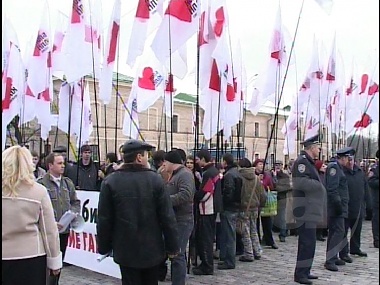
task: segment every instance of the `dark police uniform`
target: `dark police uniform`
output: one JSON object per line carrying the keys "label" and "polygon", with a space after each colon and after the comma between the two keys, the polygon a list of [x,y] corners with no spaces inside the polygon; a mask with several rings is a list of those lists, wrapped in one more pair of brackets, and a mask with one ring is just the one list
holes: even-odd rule
{"label": "dark police uniform", "polygon": [[[338,271],[337,265],[345,265],[344,261],[338,259],[338,253],[342,250],[345,245],[343,241],[345,232],[345,219],[348,218],[348,208],[349,196],[347,180],[343,168],[335,158],[328,164],[325,176],[326,181],[325,186],[326,184],[328,207],[328,230],[329,228],[327,244],[325,268],[331,271]],[[337,157],[349,156],[354,154],[354,150],[350,147],[346,147],[337,151]]]}
{"label": "dark police uniform", "polygon": [[[293,211],[298,227],[298,244],[297,261],[294,276],[295,281],[302,284],[313,284],[309,279],[317,279],[310,274],[315,252],[316,242],[316,232],[317,224],[321,223],[323,219],[323,212],[326,206],[326,192],[325,188],[320,180],[319,175],[314,163],[314,159],[305,151],[302,151],[295,161],[292,171],[293,193]],[[303,146],[307,147],[315,144],[319,144],[317,135],[303,142]]]}
{"label": "dark police uniform", "polygon": [[[373,243],[375,248],[379,248],[379,168],[378,161],[376,167],[372,168],[370,171],[369,175],[368,184],[371,190],[373,212],[372,223]],[[379,158],[379,150],[377,150],[376,155],[377,158]]]}

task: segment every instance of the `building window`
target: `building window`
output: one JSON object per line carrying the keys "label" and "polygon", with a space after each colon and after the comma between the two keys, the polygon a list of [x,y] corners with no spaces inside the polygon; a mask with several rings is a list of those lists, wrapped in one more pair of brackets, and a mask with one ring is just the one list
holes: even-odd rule
{"label": "building window", "polygon": [[260,123],[256,122],[254,124],[254,137],[259,137],[260,135],[259,128],[259,124]]}
{"label": "building window", "polygon": [[178,115],[173,115],[172,122],[172,132],[174,133],[178,133],[179,129],[178,131],[179,128],[178,127],[179,120],[178,122]]}
{"label": "building window", "polygon": [[273,164],[274,166],[275,161],[275,157],[273,153],[271,153],[270,156],[270,161],[269,164],[271,168]]}

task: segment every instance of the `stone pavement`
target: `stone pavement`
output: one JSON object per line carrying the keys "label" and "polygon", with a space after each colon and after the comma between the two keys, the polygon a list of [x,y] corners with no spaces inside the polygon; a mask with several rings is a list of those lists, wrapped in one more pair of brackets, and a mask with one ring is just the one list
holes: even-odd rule
{"label": "stone pavement", "polygon": [[[293,275],[295,264],[297,248],[297,237],[291,236],[287,238],[285,243],[278,243],[280,249],[276,250],[266,247],[263,248],[263,255],[262,259],[251,263],[236,262],[237,266],[234,270],[217,270],[215,265],[215,272],[213,276],[199,276],[189,275],[187,285],[215,284],[225,285],[230,284],[237,284],[241,285],[250,284],[298,284],[293,281]],[[362,250],[368,253],[367,258],[353,256],[354,263],[339,267],[339,272],[331,272],[324,269],[323,265],[325,257],[326,242],[317,242],[316,254],[313,265],[312,273],[320,277],[313,284],[318,285],[326,284],[331,285],[340,284],[338,285],[358,284],[362,285],[379,284],[379,249],[374,248],[372,243],[371,224],[369,221],[364,221],[362,232]],[[65,285],[93,285],[97,284],[108,285],[120,285],[121,281],[117,279],[74,266],[68,266],[62,270],[61,280],[60,284]],[[172,283],[168,282],[161,282],[160,285],[168,285]],[[278,239],[276,233],[273,235]]]}

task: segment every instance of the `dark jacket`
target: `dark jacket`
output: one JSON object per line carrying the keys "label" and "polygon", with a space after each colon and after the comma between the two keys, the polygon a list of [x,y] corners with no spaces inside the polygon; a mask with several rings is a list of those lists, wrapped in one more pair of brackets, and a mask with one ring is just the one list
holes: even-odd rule
{"label": "dark jacket", "polygon": [[292,171],[293,195],[293,213],[297,221],[323,223],[324,212],[326,208],[326,189],[320,180],[318,172],[315,166],[314,161],[305,151],[301,151],[301,152],[297,159],[295,160]]}
{"label": "dark jacket", "polygon": [[180,166],[179,168],[174,171],[170,179],[166,185],[168,193],[170,194],[170,198],[173,206],[177,221],[182,220],[189,220],[193,219],[193,201],[195,190],[194,176],[192,172],[184,166]]}
{"label": "dark jacket", "polygon": [[148,268],[160,264],[166,257],[166,252],[175,253],[179,252],[177,226],[173,207],[169,195],[165,188],[162,178],[155,172],[138,165],[125,164],[118,170],[108,176],[103,180],[99,197],[97,233],[98,243],[98,250],[100,254],[105,254],[113,250],[114,262],[123,266],[138,268]]}
{"label": "dark jacket", "polygon": [[202,183],[199,189],[195,194],[195,200],[199,205],[199,215],[210,215],[214,214],[221,213],[223,209],[220,173],[213,163],[208,163],[203,169]]}
{"label": "dark jacket", "polygon": [[349,194],[348,213],[348,218],[355,219],[359,217],[362,219],[365,215],[365,198],[368,191],[368,186],[365,174],[363,170],[356,165],[354,165],[353,170],[348,168],[344,167],[344,173],[346,177],[347,181]]}
{"label": "dark jacket", "polygon": [[371,189],[372,206],[374,211],[378,211],[379,209],[379,168],[378,164],[375,168],[370,170],[370,176],[369,174],[368,184]]}
{"label": "dark jacket", "polygon": [[79,159],[79,164],[73,165],[69,171],[68,171],[67,175],[80,190],[95,191],[99,191],[100,187],[101,181],[98,176],[98,170],[100,169],[99,165],[91,160],[89,165],[83,165],[82,160],[83,159]]}
{"label": "dark jacket", "polygon": [[327,206],[328,210],[328,217],[341,217],[348,218],[348,211],[349,193],[348,188],[347,179],[342,166],[334,159],[328,164],[325,175],[325,183],[327,192],[328,202]]}
{"label": "dark jacket", "polygon": [[[249,203],[248,212],[253,212],[258,211],[258,208],[265,205],[267,196],[262,184],[259,180],[258,176],[254,173],[254,168],[240,168],[239,171],[242,177],[241,205],[241,211],[244,212],[246,211]],[[250,198],[252,194],[251,202],[249,205]]]}
{"label": "dark jacket", "polygon": [[222,188],[223,208],[224,210],[234,212],[239,212],[241,208],[241,197],[242,179],[241,175],[238,170],[237,166],[230,166],[226,168],[222,182]]}
{"label": "dark jacket", "polygon": [[290,180],[290,176],[286,173],[282,171],[279,171],[276,176],[274,180],[275,182],[274,186],[274,190],[278,192],[279,193],[285,193],[291,190]]}

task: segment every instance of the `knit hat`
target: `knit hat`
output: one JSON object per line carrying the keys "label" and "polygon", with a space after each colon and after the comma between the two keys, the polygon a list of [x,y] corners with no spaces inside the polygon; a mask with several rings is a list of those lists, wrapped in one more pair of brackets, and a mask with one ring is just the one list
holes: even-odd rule
{"label": "knit hat", "polygon": [[323,164],[323,161],[320,160],[316,160],[315,163],[315,165],[318,171],[320,170]]}
{"label": "knit hat", "polygon": [[253,167],[256,167],[258,163],[261,163],[259,162],[264,163],[264,160],[262,159],[256,159],[253,164]]}
{"label": "knit hat", "polygon": [[165,161],[167,161],[174,164],[182,164],[182,160],[180,155],[177,151],[173,150],[166,153],[165,157]]}

